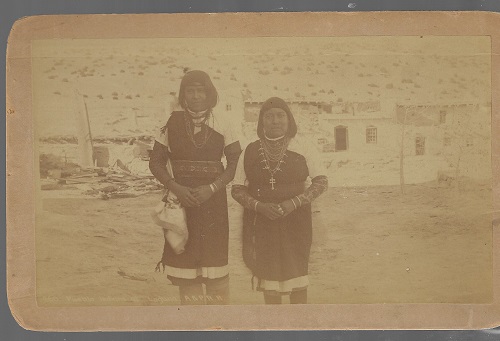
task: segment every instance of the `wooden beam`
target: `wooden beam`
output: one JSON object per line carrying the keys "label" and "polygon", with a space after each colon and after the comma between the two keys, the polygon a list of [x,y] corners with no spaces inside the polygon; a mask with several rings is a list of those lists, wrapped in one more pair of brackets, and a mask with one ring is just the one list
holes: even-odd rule
{"label": "wooden beam", "polygon": [[75,112],[76,116],[77,128],[78,145],[79,159],[79,165],[83,168],[91,168],[94,166],[93,157],[93,145],[90,126],[90,123],[87,106],[84,97],[80,94],[78,90],[75,90],[75,97],[77,105]]}

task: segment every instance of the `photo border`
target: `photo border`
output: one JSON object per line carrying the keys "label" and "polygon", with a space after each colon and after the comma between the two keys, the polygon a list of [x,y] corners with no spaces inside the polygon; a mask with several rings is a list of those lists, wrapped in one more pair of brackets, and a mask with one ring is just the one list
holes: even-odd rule
{"label": "photo border", "polygon": [[[41,308],[36,305],[35,295],[34,204],[35,183],[27,183],[25,179],[35,178],[37,164],[34,158],[33,148],[35,144],[32,118],[30,41],[36,39],[84,38],[89,39],[120,38],[282,36],[439,35],[490,35],[492,44],[492,158],[494,211],[498,211],[500,190],[500,139],[493,129],[500,126],[500,74],[499,70],[500,46],[500,14],[484,12],[387,12],[309,13],[220,13],[202,14],[72,15],[27,17],[16,22],[11,32],[7,54],[7,237],[7,288],[9,304],[16,320],[25,328],[40,330],[86,330],[200,330],[363,329],[465,329],[486,328],[498,325],[500,316],[499,283],[500,273],[498,268],[500,235],[498,229],[498,217],[493,228],[494,304],[378,304],[273,306],[113,307],[87,307]],[[193,24],[185,27],[181,23],[188,21]]]}

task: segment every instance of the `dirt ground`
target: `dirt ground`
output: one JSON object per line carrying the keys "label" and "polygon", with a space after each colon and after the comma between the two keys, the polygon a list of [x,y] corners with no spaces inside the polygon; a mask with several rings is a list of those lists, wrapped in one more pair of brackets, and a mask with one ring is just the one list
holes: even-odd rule
{"label": "dirt ground", "polygon": [[[389,186],[346,188],[331,188],[313,204],[313,222],[314,234],[310,262],[309,303],[486,303],[492,300],[492,202],[490,186],[475,184],[462,189],[460,194],[453,188],[441,187],[434,183],[406,186],[406,194],[402,197],[398,186]],[[150,220],[149,211],[159,201],[160,193],[150,193],[134,198],[104,200],[68,195],[69,191],[43,191],[43,209],[36,218],[37,284],[37,299],[40,306],[105,305],[178,305],[177,288],[171,285],[164,274],[153,272],[161,256],[163,245],[162,231]],[[262,294],[251,289],[251,275],[241,260],[241,207],[231,198],[229,202],[230,226],[230,284],[232,304],[263,304]]]}

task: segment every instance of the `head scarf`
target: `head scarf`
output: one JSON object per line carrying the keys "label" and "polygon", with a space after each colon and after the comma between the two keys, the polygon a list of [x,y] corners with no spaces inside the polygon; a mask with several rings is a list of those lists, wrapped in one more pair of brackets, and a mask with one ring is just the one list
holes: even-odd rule
{"label": "head scarf", "polygon": [[271,97],[264,102],[260,110],[257,128],[257,134],[260,139],[265,137],[264,131],[263,120],[263,114],[270,109],[275,108],[279,108],[286,112],[288,120],[288,127],[286,135],[287,137],[292,138],[296,136],[297,130],[297,126],[289,107],[283,99],[276,97]]}
{"label": "head scarf", "polygon": [[206,72],[198,70],[193,70],[187,72],[184,76],[181,81],[179,93],[179,102],[180,106],[184,109],[188,109],[186,106],[185,93],[185,87],[194,83],[198,83],[206,87],[207,98],[208,108],[211,109],[216,106],[218,99],[218,93],[209,76]]}

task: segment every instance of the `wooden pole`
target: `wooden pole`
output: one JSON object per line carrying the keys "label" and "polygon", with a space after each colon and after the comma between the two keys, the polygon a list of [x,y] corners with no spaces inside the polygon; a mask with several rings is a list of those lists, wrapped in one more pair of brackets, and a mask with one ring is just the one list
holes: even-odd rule
{"label": "wooden pole", "polygon": [[88,112],[86,103],[82,95],[76,89],[75,93],[75,97],[77,105],[76,116],[77,114],[77,121],[79,153],[79,163],[80,167],[85,168],[93,168],[94,164],[93,159],[93,145]]}

